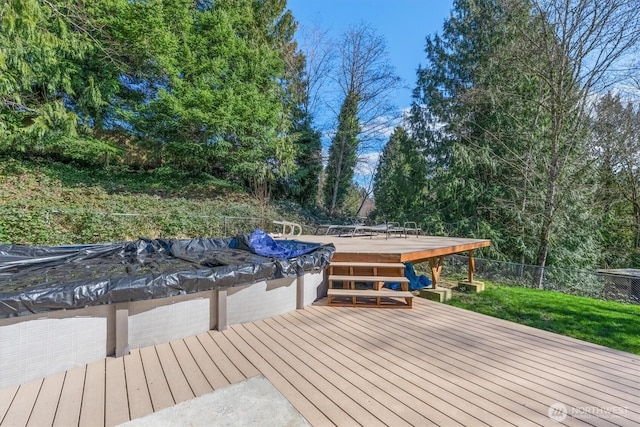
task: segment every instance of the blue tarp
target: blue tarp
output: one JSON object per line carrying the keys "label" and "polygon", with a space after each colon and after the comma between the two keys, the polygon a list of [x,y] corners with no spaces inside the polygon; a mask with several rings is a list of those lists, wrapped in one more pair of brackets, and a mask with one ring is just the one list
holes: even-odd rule
{"label": "blue tarp", "polygon": [[253,252],[259,255],[282,258],[294,258],[311,252],[321,246],[320,244],[307,242],[303,242],[295,240],[284,240],[276,241],[264,231],[258,228],[249,236],[248,241],[249,246]]}
{"label": "blue tarp", "polygon": [[[427,287],[431,287],[432,284],[430,279],[424,275],[418,276],[416,273],[412,263],[408,262],[405,262],[405,277],[409,278],[409,283],[408,290],[410,291],[419,290]],[[384,286],[393,290],[401,290],[401,284],[398,282],[388,282]]]}

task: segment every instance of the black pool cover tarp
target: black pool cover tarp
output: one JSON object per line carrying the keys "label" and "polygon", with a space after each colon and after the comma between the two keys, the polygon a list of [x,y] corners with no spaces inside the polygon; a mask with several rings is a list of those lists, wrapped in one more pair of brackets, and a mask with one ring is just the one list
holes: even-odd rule
{"label": "black pool cover tarp", "polygon": [[255,233],[228,238],[160,239],[140,239],[136,241],[88,245],[47,247],[39,246],[0,245],[0,318],[11,317],[56,310],[168,297],[286,277],[300,276],[308,272],[322,270],[328,265],[335,250],[335,246],[295,241],[275,241],[259,229]]}

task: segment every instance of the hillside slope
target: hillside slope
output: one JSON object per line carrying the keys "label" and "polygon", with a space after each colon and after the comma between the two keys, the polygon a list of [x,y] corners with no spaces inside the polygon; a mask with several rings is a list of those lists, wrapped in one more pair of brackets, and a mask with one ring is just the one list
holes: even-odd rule
{"label": "hillside slope", "polygon": [[132,172],[116,168],[96,169],[85,169],[61,163],[26,161],[0,158],[0,243],[44,245],[81,244],[135,239],[139,237],[151,238],[164,237],[190,238],[200,236],[226,236],[248,231],[258,226],[269,228],[271,219],[282,218],[296,219],[295,213],[272,205],[262,207],[259,201],[234,184],[203,175],[192,175],[163,168],[148,172]]}

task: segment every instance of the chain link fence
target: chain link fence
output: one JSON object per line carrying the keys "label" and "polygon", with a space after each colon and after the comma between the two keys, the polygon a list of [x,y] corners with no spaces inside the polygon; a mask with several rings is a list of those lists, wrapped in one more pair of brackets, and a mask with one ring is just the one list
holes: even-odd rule
{"label": "chain link fence", "polygon": [[[546,267],[543,272],[542,289],[599,299],[633,303],[640,304],[640,270],[628,269],[593,271],[586,271]],[[534,279],[538,266],[475,258],[475,274],[480,278],[506,285],[533,288],[538,288]],[[446,258],[446,272],[458,274],[467,274],[468,264],[468,257],[460,255],[454,255]]]}

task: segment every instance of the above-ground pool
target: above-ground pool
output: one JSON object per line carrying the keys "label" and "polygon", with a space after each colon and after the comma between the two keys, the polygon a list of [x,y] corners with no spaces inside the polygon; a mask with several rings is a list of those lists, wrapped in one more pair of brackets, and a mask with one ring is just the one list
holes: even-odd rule
{"label": "above-ground pool", "polygon": [[140,239],[136,241],[61,247],[0,245],[0,388],[42,377],[112,355],[120,356],[135,348],[162,343],[233,324],[258,320],[291,311],[312,303],[327,294],[323,273],[336,249],[331,245],[293,241],[275,241],[259,230],[249,235],[241,235],[233,238],[159,239]]}

